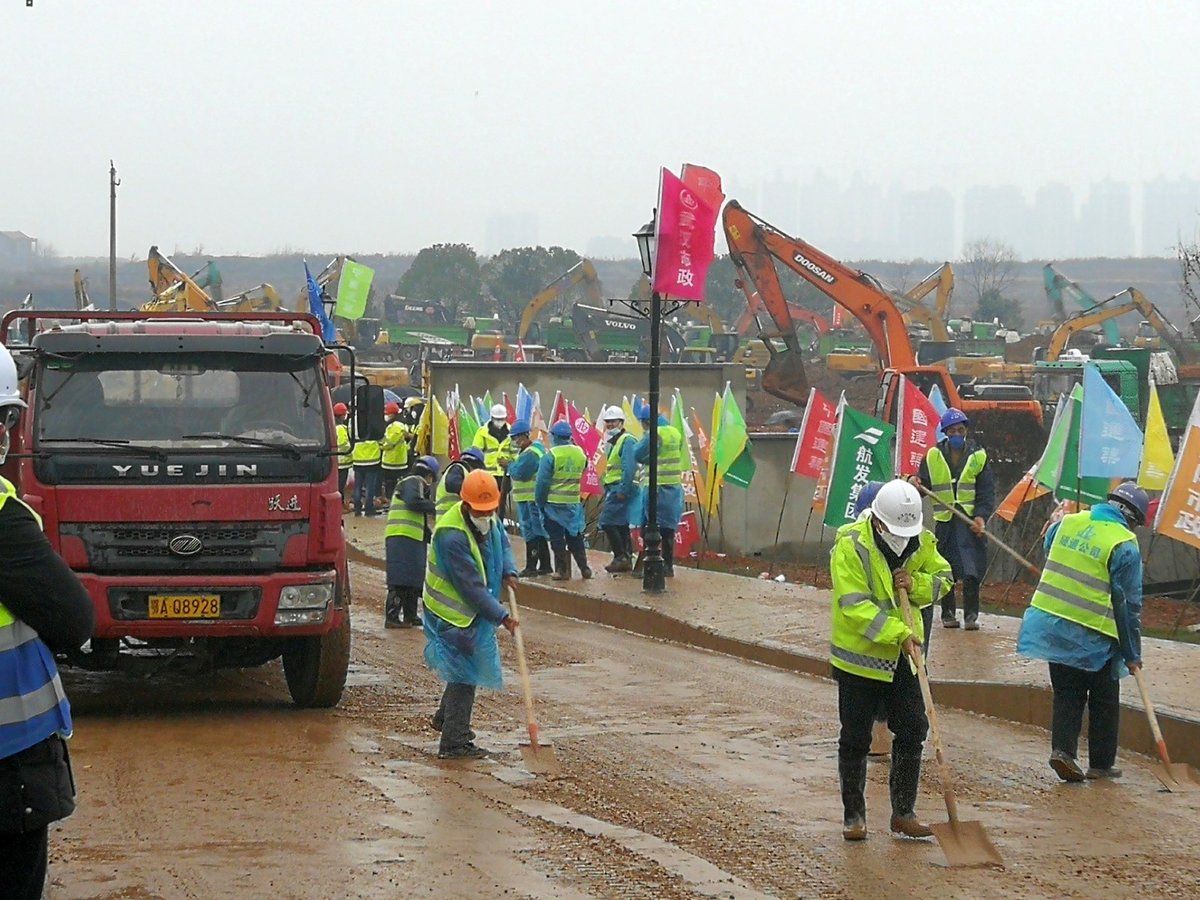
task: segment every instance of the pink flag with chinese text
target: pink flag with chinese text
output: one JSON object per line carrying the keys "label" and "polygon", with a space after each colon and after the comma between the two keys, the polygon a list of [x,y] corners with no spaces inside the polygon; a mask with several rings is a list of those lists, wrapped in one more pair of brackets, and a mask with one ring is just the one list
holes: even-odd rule
{"label": "pink flag with chinese text", "polygon": [[816,479],[820,476],[822,467],[831,447],[837,418],[837,407],[815,388],[811,388],[808,402],[805,409],[791,463],[791,471],[804,477]]}
{"label": "pink flag with chinese text", "polygon": [[901,376],[902,384],[897,414],[896,471],[899,476],[916,475],[929,448],[935,445],[940,418],[933,404],[913,382]]}
{"label": "pink flag with chinese text", "polygon": [[573,430],[573,440],[584,452],[587,459],[587,465],[581,479],[581,493],[585,495],[598,495],[604,493],[595,466],[597,452],[603,436],[572,403],[568,401],[565,403],[567,418]]}
{"label": "pink flag with chinese text", "polygon": [[695,190],[664,168],[660,176],[660,194],[656,224],[656,252],[653,270],[654,275],[652,290],[679,299],[702,302],[706,275],[714,255],[714,239],[717,210],[703,199]]}

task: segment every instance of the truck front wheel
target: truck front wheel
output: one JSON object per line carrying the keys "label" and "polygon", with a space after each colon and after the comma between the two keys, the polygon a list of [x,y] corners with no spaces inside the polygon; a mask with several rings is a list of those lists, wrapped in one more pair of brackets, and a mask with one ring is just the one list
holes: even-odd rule
{"label": "truck front wheel", "polygon": [[288,638],[283,654],[283,667],[290,695],[297,706],[308,708],[330,708],[338,703],[343,692],[349,666],[351,637],[350,612],[348,606],[344,611],[341,624],[335,629],[321,636]]}

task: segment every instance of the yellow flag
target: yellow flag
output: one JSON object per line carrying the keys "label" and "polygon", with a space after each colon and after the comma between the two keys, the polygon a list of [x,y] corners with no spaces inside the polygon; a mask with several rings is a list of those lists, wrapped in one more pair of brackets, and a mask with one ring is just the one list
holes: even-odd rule
{"label": "yellow flag", "polygon": [[625,416],[625,429],[629,433],[636,439],[640,441],[644,433],[641,425],[634,413],[631,402],[628,397],[622,397],[622,409]]}
{"label": "yellow flag", "polygon": [[716,512],[719,505],[721,484],[716,472],[716,454],[711,451],[711,447],[715,444],[720,428],[722,405],[722,398],[721,394],[715,394],[711,425],[707,444],[710,449],[704,480],[706,496],[705,508],[706,512],[710,516]]}
{"label": "yellow flag", "polygon": [[1148,409],[1147,413],[1142,461],[1137,481],[1140,486],[1148,490],[1162,490],[1166,487],[1169,475],[1174,467],[1174,457],[1156,388],[1151,381]]}
{"label": "yellow flag", "polygon": [[449,420],[448,415],[435,396],[426,407],[425,414],[429,414],[430,409],[432,409],[432,429],[431,450],[434,455],[443,456],[447,455],[449,451]]}

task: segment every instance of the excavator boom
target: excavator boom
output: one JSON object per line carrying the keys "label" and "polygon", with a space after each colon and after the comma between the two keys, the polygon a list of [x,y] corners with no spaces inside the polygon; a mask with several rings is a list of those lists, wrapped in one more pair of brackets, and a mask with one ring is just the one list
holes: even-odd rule
{"label": "excavator boom", "polygon": [[152,246],[148,254],[147,262],[153,298],[141,306],[141,311],[207,312],[216,310],[216,305],[211,298],[194,280],[158,250],[157,246]]}
{"label": "excavator boom", "polygon": [[[909,319],[928,328],[933,339],[943,343],[955,340],[946,327],[946,315],[954,286],[954,272],[950,262],[944,262],[941,266],[898,298],[902,308]],[[936,289],[935,309],[931,309],[921,301]]]}
{"label": "excavator boom", "polygon": [[[1200,361],[1196,352],[1176,326],[1172,324],[1144,294],[1135,288],[1130,287],[1097,304],[1090,309],[1069,318],[1060,324],[1052,335],[1046,350],[1046,359],[1053,362],[1066,350],[1072,337],[1085,329],[1097,325],[1105,325],[1107,340],[1109,333],[1108,325],[1112,325],[1115,332],[1115,319],[1128,313],[1139,312],[1175,353],[1179,361],[1184,364],[1194,364]],[[1114,303],[1123,297],[1128,298],[1124,303]]]}
{"label": "excavator boom", "polygon": [[[1048,263],[1043,268],[1043,278],[1045,290],[1060,318],[1067,319],[1065,302],[1068,298],[1085,311],[1091,310],[1099,305],[1093,296],[1079,285],[1056,270],[1052,264]],[[1114,346],[1120,342],[1119,330],[1115,321],[1107,320],[1103,325],[1107,341]]]}
{"label": "excavator boom", "polygon": [[603,301],[600,281],[591,260],[583,259],[542,289],[525,307],[520,320],[517,337],[519,341],[524,341],[539,312],[568,289],[583,282],[590,303],[594,306],[600,306]]}

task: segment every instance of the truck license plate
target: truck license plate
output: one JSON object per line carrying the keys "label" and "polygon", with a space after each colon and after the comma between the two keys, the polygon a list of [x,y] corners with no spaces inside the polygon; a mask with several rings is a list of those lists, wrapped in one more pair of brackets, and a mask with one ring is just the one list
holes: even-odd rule
{"label": "truck license plate", "polygon": [[220,617],[220,596],[216,594],[153,594],[148,596],[148,617],[154,619],[215,619]]}

